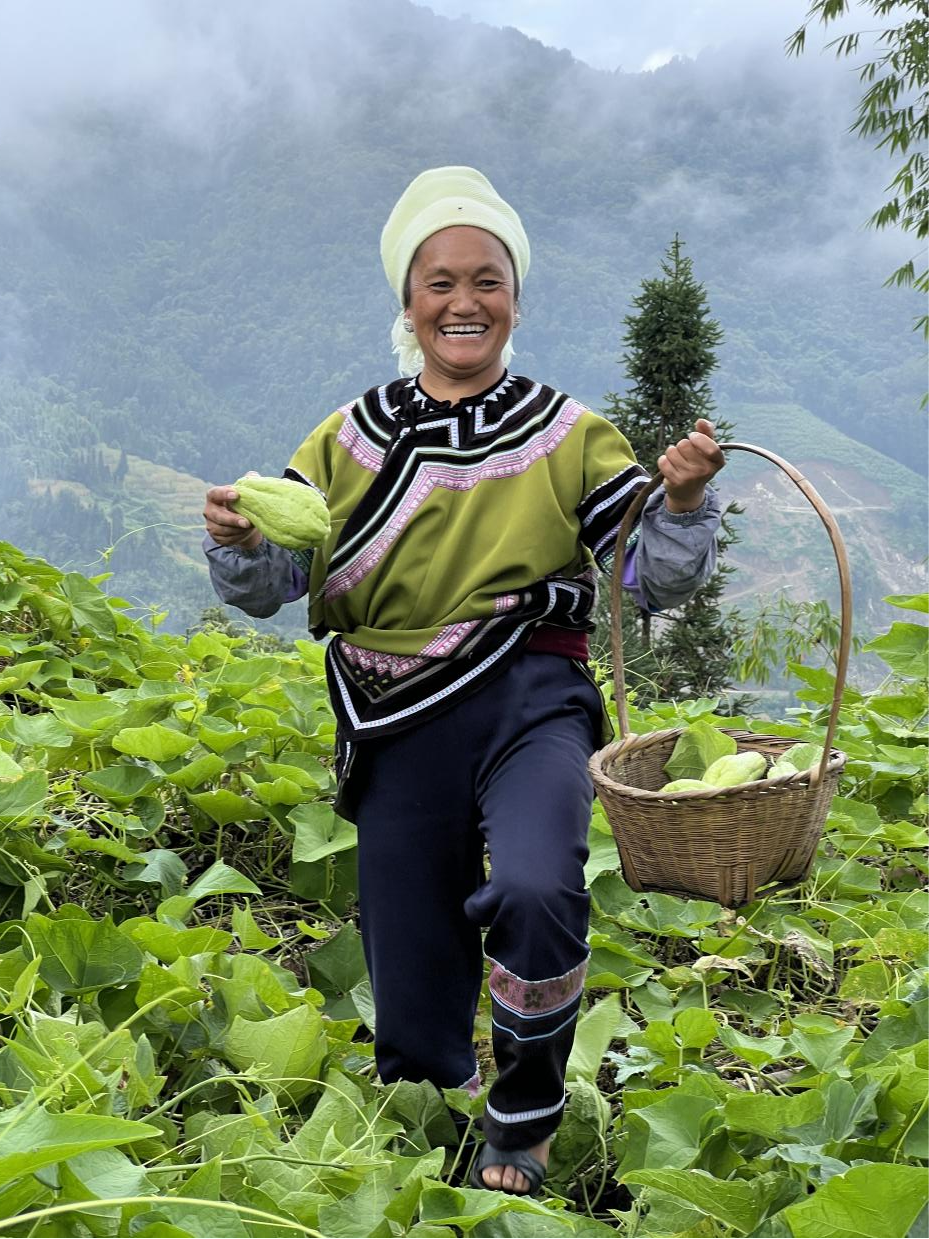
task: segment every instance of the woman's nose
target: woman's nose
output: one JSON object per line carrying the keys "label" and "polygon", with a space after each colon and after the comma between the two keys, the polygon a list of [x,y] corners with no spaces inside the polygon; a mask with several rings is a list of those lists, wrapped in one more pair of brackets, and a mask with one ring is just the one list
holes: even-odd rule
{"label": "woman's nose", "polygon": [[467,314],[475,310],[477,304],[473,289],[466,287],[455,287],[450,307],[453,313],[461,315]]}

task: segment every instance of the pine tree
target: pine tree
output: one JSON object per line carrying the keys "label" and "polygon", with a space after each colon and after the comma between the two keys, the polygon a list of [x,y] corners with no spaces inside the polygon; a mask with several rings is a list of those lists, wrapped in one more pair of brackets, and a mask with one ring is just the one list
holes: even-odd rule
{"label": "pine tree", "polygon": [[[682,254],[683,243],[677,233],[661,264],[661,277],[643,280],[640,293],[632,300],[636,311],[624,318],[626,351],[622,357],[631,386],[625,397],[608,392],[604,413],[630,441],[641,464],[652,473],[667,446],[686,436],[700,416],[714,421],[718,440],[731,438],[732,423],[713,418],[714,404],[708,378],[718,364],[716,350],[722,339],[722,329],[710,315],[705,289],[693,276],[692,260]],[[624,622],[624,640],[637,657],[626,669],[631,686],[639,683],[645,692],[661,698],[714,695],[727,688],[733,668],[732,647],[742,631],[742,620],[736,611],[721,609],[726,577],[734,570],[724,562],[724,551],[738,539],[728,519],[742,510],[732,503],[725,511],[717,571],[686,605],[662,616],[652,633],[652,618],[647,612],[630,610],[630,618]]]}

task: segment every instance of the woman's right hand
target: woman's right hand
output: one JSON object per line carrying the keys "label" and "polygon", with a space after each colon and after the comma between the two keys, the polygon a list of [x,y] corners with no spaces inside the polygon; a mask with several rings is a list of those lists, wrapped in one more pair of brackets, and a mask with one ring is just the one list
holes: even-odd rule
{"label": "woman's right hand", "polygon": [[[206,505],[203,512],[207,531],[218,544],[229,546],[239,546],[248,550],[256,548],[263,539],[262,533],[244,517],[234,511],[229,504],[238,499],[238,493],[233,485],[209,487],[206,496]],[[260,476],[256,471],[249,471],[243,476],[250,477]]]}

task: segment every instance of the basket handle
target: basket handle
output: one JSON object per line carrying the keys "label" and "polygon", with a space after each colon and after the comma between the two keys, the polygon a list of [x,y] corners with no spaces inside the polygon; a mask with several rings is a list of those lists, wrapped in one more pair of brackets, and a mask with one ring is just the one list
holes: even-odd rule
{"label": "basket handle", "polygon": [[[746,443],[720,443],[723,451],[745,451],[760,456],[780,468],[802,492],[820,517],[829,535],[838,566],[841,602],[840,636],[836,662],[835,688],[822,757],[818,768],[811,777],[811,785],[815,786],[825,773],[836,728],[846,676],[851,642],[852,599],[850,570],[846,550],[835,518],[810,482],[790,463],[768,450]],[[622,617],[623,567],[626,545],[632,526],[648,499],[663,482],[662,474],[657,474],[636,495],[626,512],[618,532],[611,582],[611,631],[613,658],[614,696],[621,739],[626,739],[630,733],[623,661]]]}

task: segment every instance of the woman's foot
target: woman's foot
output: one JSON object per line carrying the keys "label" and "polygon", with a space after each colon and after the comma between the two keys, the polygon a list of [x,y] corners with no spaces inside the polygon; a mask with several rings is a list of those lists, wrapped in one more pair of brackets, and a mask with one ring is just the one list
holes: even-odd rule
{"label": "woman's foot", "polygon": [[[484,1166],[481,1174],[485,1187],[490,1190],[501,1190],[514,1194],[529,1194],[533,1186],[528,1177],[515,1167],[504,1163]],[[550,1138],[525,1151],[536,1159],[543,1167],[547,1167],[551,1140]]]}

